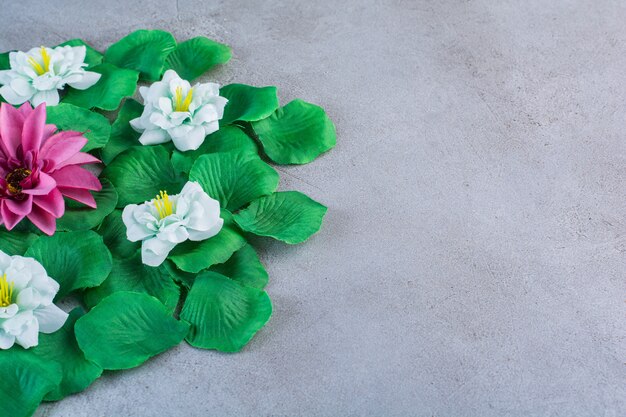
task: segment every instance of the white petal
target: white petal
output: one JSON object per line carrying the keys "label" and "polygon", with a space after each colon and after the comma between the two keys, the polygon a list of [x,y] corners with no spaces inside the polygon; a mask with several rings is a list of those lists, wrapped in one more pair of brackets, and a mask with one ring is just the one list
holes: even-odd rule
{"label": "white petal", "polygon": [[58,105],[59,101],[59,95],[57,89],[52,90],[44,91],[37,92],[33,97],[31,101],[33,107],[37,107],[40,103],[41,104],[45,102],[47,106],[54,106]]}
{"label": "white petal", "polygon": [[41,304],[41,298],[38,292],[32,287],[28,287],[18,293],[15,301],[18,306],[20,310],[33,310]]}
{"label": "white petal", "polygon": [[46,91],[55,89],[59,88],[59,83],[63,85],[61,77],[52,75],[48,73],[37,77],[32,80],[32,84],[35,89],[39,91]]}
{"label": "white petal", "polygon": [[150,118],[150,122],[154,125],[162,129],[166,130],[174,127],[174,126],[170,120],[163,114],[159,112],[156,112],[151,114]]}
{"label": "white petal", "polygon": [[39,331],[47,334],[55,332],[61,328],[65,323],[68,317],[68,314],[54,304],[49,305],[35,310],[33,315],[37,318],[39,326]]}
{"label": "white petal", "polygon": [[14,91],[10,86],[7,85],[0,87],[0,95],[9,103],[13,105],[18,105],[22,104],[30,99],[30,97],[21,96]]}
{"label": "white petal", "polygon": [[173,79],[169,81],[169,92],[172,97],[174,97],[178,88],[182,89],[183,98],[186,97],[191,86],[189,82],[178,77]]}
{"label": "white petal", "polygon": [[175,244],[180,243],[186,241],[189,237],[187,230],[178,222],[163,229],[158,233],[157,237],[161,240],[167,241]]}
{"label": "white petal", "polygon": [[204,128],[200,126],[196,126],[190,129],[188,129],[192,126],[184,125],[171,129],[168,131],[176,148],[181,151],[197,150],[201,146],[205,138],[205,132]]}
{"label": "white petal", "polygon": [[10,305],[9,306],[0,308],[0,319],[5,319],[13,317],[18,313],[19,309],[18,305],[14,303]]}
{"label": "white petal", "polygon": [[223,117],[225,107],[228,102],[229,101],[225,98],[220,96],[217,96],[215,100],[214,104],[217,109],[219,119],[222,119]]}
{"label": "white petal", "polygon": [[2,251],[0,251],[0,271],[4,271],[5,269],[9,267],[12,261],[12,257]]}
{"label": "white petal", "polygon": [[223,219],[219,218],[219,220],[211,227],[205,231],[201,231],[192,229],[188,229],[189,236],[189,240],[194,241],[200,241],[205,240],[217,235],[221,230],[223,226]]}
{"label": "white petal", "polygon": [[202,188],[198,182],[194,181],[188,181],[184,186],[180,194],[184,196],[191,195],[198,192],[204,192]]}
{"label": "white petal", "polygon": [[2,329],[8,333],[12,334],[16,336],[22,332],[31,321],[36,321],[32,312],[33,311],[24,311],[19,313],[13,317],[0,322]]}
{"label": "white petal", "polygon": [[129,123],[134,130],[141,133],[142,132],[145,130],[145,127],[143,123],[142,124],[142,119],[143,118],[139,117],[129,121]]}
{"label": "white petal", "polygon": [[147,228],[143,225],[139,224],[133,224],[127,227],[127,237],[129,241],[134,242],[145,240],[146,238],[153,237],[155,233]]}
{"label": "white petal", "polygon": [[32,85],[25,79],[20,77],[13,79],[10,83],[11,88],[18,94],[21,96],[26,96],[31,97],[36,91]]}
{"label": "white petal", "polygon": [[149,88],[147,92],[145,100],[145,104],[151,104],[157,107],[159,98],[168,96],[168,87],[166,83],[162,82],[154,82]]}
{"label": "white petal", "polygon": [[33,318],[33,320],[28,322],[25,326],[23,330],[20,334],[16,335],[16,343],[27,349],[38,345],[39,324],[37,320]]}
{"label": "white petal", "polygon": [[162,80],[163,83],[169,83],[171,80],[180,78],[178,74],[177,74],[175,70],[170,69],[165,72],[163,77]]}
{"label": "white petal", "polygon": [[79,64],[79,65],[84,63],[86,54],[86,46],[83,45],[79,46],[71,47],[70,51],[72,52],[73,64]]}
{"label": "white petal", "polygon": [[219,122],[215,121],[207,124],[203,124],[202,126],[204,129],[207,136],[219,130]]}
{"label": "white petal", "polygon": [[122,216],[123,221],[127,229],[127,239],[132,242],[140,241],[145,239],[147,237],[154,235],[154,233],[149,230],[143,225],[138,222],[136,218],[136,213],[142,211],[142,206],[132,204],[126,206],[123,211]]}
{"label": "white petal", "polygon": [[0,84],[8,84],[15,78],[19,77],[19,75],[17,75],[15,71],[11,70],[0,70]]}
{"label": "white petal", "polygon": [[218,120],[219,119],[217,110],[215,106],[209,104],[203,106],[195,112],[192,119],[193,123],[198,125],[205,123],[210,123]]}
{"label": "white petal", "polygon": [[9,334],[0,329],[0,349],[4,350],[9,349],[14,345],[15,341],[15,336]]}
{"label": "white petal", "polygon": [[69,85],[73,88],[80,90],[84,90],[96,84],[101,78],[101,74],[94,72],[89,71],[85,71],[82,75],[83,75],[79,81],[73,82],[68,81],[68,85]]}
{"label": "white petal", "polygon": [[145,130],[139,138],[139,142],[144,145],[153,145],[168,142],[170,138],[167,131],[157,128],[158,129]]}
{"label": "white petal", "polygon": [[166,97],[160,97],[158,101],[158,106],[161,111],[166,114],[169,114],[173,112],[172,101],[170,98]]}
{"label": "white petal", "polygon": [[155,267],[162,264],[170,252],[177,244],[155,238],[154,238],[143,241],[142,246],[142,262],[147,265]]}
{"label": "white petal", "polygon": [[140,88],[139,86],[139,93],[142,98],[144,101],[144,103],[147,99],[147,95],[149,90],[149,88],[145,86],[141,86]]}

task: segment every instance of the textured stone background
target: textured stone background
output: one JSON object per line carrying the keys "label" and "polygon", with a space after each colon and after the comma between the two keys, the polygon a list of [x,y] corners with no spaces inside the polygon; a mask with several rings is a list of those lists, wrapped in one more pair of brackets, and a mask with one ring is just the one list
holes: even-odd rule
{"label": "textured stone background", "polygon": [[138,27],[171,30],[179,40],[203,34],[233,46],[234,60],[210,76],[215,81],[279,86],[282,102],[299,96],[324,106],[337,124],[340,141],[336,149],[311,165],[281,168],[284,189],[300,189],[331,207],[323,231],[306,244],[294,247],[260,241],[263,258],[272,276],[268,290],[276,307],[273,319],[242,353],[232,355],[196,350],[183,345],[132,371],[108,374],[84,393],[41,408],[37,417],[380,416],[626,416],[626,195],[626,3],[618,0],[526,0],[289,1],[128,0],[6,1],[0,5],[0,49],[24,49],[80,36],[101,49]]}

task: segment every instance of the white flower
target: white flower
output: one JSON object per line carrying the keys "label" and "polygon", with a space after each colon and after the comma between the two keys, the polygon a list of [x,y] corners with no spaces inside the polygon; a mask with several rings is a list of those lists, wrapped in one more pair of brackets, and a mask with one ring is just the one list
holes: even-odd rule
{"label": "white flower", "polygon": [[131,241],[142,241],[142,263],[151,266],[159,266],[166,258],[171,250],[178,244],[187,240],[198,241],[205,240],[218,234],[222,227],[223,220],[220,216],[220,209],[219,202],[204,192],[199,184],[195,182],[187,182],[180,194],[169,196],[162,190],[161,195],[152,200],[140,205],[129,205],[124,208],[123,215],[123,220],[127,228],[127,238]]}
{"label": "white flower", "polygon": [[10,256],[0,250],[0,349],[9,349],[16,343],[27,349],[37,345],[39,332],[46,333],[53,333],[62,327],[69,315],[52,303],[59,289],[59,284],[47,275],[46,271],[40,263],[33,259],[20,256]]}
{"label": "white flower", "polygon": [[140,87],[139,91],[143,99],[145,107],[141,116],[130,121],[131,126],[142,134],[138,140],[144,145],[153,145],[173,141],[175,147],[181,151],[197,150],[204,141],[205,137],[219,129],[219,121],[223,116],[225,106],[228,100],[223,97],[219,96],[219,85],[214,83],[197,84],[191,87],[189,82],[180,78],[174,70],[167,70],[164,75],[162,81],[156,82],[149,87]]}
{"label": "white flower", "polygon": [[44,102],[49,106],[53,106],[59,104],[59,95],[58,90],[62,90],[66,84],[74,88],[81,90],[87,89],[96,83],[101,77],[100,73],[84,71],[86,50],[85,46],[60,46],[53,49],[44,47],[31,49],[27,52],[10,52],[9,57],[11,69],[0,71],[0,93],[8,103],[18,105],[28,101],[35,107]]}

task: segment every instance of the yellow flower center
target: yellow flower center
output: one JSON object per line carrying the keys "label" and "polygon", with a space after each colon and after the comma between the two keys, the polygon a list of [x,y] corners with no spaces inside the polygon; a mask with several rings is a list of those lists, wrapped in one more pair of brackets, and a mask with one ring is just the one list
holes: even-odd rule
{"label": "yellow flower center", "polygon": [[50,62],[51,58],[47,52],[45,47],[41,46],[40,51],[42,62],[38,62],[34,57],[29,57],[28,61],[37,74],[40,76],[48,72],[50,68]]}
{"label": "yellow flower center", "polygon": [[159,218],[162,219],[166,218],[168,216],[173,214],[173,208],[174,210],[173,204],[169,198],[168,194],[164,191],[160,191],[160,195],[157,195],[153,201],[159,215]]}
{"label": "yellow flower center", "polygon": [[193,95],[193,88],[190,88],[186,96],[183,99],[183,90],[180,86],[176,88],[174,99],[174,111],[179,112],[187,112],[192,101]]}
{"label": "yellow flower center", "polygon": [[10,193],[18,197],[21,194],[22,190],[21,182],[27,178],[31,175],[32,171],[26,168],[17,168],[11,172],[4,178],[7,183],[7,187]]}
{"label": "yellow flower center", "polygon": [[9,283],[7,280],[6,272],[0,279],[0,307],[7,307],[12,304],[12,300],[14,287],[14,282]]}

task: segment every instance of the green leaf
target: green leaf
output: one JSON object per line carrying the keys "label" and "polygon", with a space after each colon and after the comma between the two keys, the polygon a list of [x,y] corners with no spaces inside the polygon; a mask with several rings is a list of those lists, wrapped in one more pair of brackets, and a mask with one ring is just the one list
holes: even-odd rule
{"label": "green leaf", "polygon": [[200,76],[217,64],[222,64],[230,60],[232,54],[230,48],[227,46],[204,37],[197,37],[188,40],[177,45],[174,51],[169,54],[166,59],[165,68],[175,70],[181,78],[191,81]]}
{"label": "green leaf", "polygon": [[164,147],[160,146],[148,146],[134,147],[119,155],[102,173],[102,177],[109,179],[115,187],[119,196],[118,207],[122,208],[131,203],[142,203],[152,199],[162,190],[166,191],[171,195],[176,194],[183,188],[184,180],[175,171],[171,161],[169,152]]}
{"label": "green leaf", "polygon": [[173,262],[167,259],[166,259],[163,265],[174,281],[187,289],[190,289],[197,275],[196,273],[185,272],[177,268]]}
{"label": "green leaf", "polygon": [[322,108],[304,101],[297,99],[280,108],[271,117],[251,123],[253,128],[263,146],[265,152],[270,159],[279,164],[304,164],[312,161],[321,154],[333,148],[336,143],[336,133],[335,126]]}
{"label": "green leaf", "polygon": [[270,194],[277,189],[279,179],[279,175],[273,168],[261,160],[258,156],[243,152],[230,152],[209,154],[199,157],[192,167],[189,176],[190,180],[199,182],[206,193],[220,202],[221,206],[232,211],[239,208],[258,197]]}
{"label": "green leaf", "polygon": [[267,272],[259,259],[255,249],[249,244],[247,244],[232,255],[230,259],[224,263],[215,265],[210,268],[211,271],[219,273],[228,277],[238,282],[243,285],[252,287],[262,289],[267,285],[269,277]]}
{"label": "green leaf", "polygon": [[0,404],[0,415],[4,417],[30,417],[35,411],[46,394],[54,389],[61,383],[62,374],[59,365],[55,362],[45,361],[20,347],[15,347],[9,350],[0,351]]}
{"label": "green leaf", "polygon": [[81,132],[85,132],[84,136],[88,139],[88,143],[83,147],[82,151],[87,152],[93,149],[101,148],[105,146],[110,138],[111,128],[107,118],[102,115],[81,107],[66,103],[61,103],[56,106],[51,106],[47,108],[47,123],[55,124],[59,130],[71,130]]}
{"label": "green leaf", "polygon": [[224,124],[228,124],[237,121],[256,121],[267,118],[275,112],[279,106],[279,102],[276,87],[271,86],[265,87],[257,87],[241,84],[231,84],[220,88],[220,95],[229,100],[224,110],[224,116],[219,123]]}
{"label": "green leaf", "polygon": [[312,235],[319,231],[327,208],[299,192],[293,191],[275,193],[269,196],[260,198],[254,201],[245,209],[233,215],[235,221],[243,230],[257,235],[272,237],[290,244],[297,244],[305,241]]}
{"label": "green leaf", "polygon": [[129,291],[148,294],[158,299],[167,307],[170,312],[173,312],[177,305],[180,295],[179,287],[172,280],[169,273],[163,265],[156,268],[147,266],[142,263],[140,252],[137,252],[133,257],[126,259],[113,258],[113,267],[111,273],[107,279],[98,287],[87,291],[84,298],[86,305],[91,308],[96,305],[103,299],[114,293],[122,291]]}
{"label": "green leaf", "polygon": [[173,318],[170,311],[157,299],[146,294],[131,292],[117,292],[103,300],[87,314],[78,320],[75,327],[76,337],[79,345],[86,357],[107,370],[129,369],[140,365],[150,358],[163,352],[180,343],[188,332],[189,325]]}
{"label": "green leaf", "polygon": [[181,313],[181,318],[192,325],[186,339],[192,346],[207,349],[215,349],[225,352],[235,352],[241,350],[264,325],[268,322],[272,312],[272,305],[267,293],[258,289],[244,286],[220,274],[206,271],[197,277],[188,295]]}
{"label": "green leaf", "polygon": [[86,108],[97,108],[112,111],[118,108],[122,99],[134,95],[138,79],[138,73],[132,70],[119,68],[113,65],[107,63],[103,63],[92,68],[90,70],[101,74],[100,80],[93,86],[85,90],[80,90],[69,88],[67,93],[62,102],[67,103]]}
{"label": "green leaf", "polygon": [[10,51],[6,51],[8,52],[0,53],[0,70],[5,70],[10,69],[10,61],[9,57]]}
{"label": "green leaf", "polygon": [[170,254],[169,259],[181,270],[185,272],[196,273],[213,265],[225,262],[238,250],[246,244],[245,238],[239,232],[233,224],[232,216],[227,210],[222,210],[221,216],[224,220],[224,224],[218,235],[203,241],[196,242],[192,241],[187,241],[177,245]]}
{"label": "green leaf", "polygon": [[136,132],[129,124],[130,120],[140,117],[143,111],[143,105],[132,99],[127,99],[124,103],[119,112],[116,119],[111,128],[111,132],[109,141],[102,151],[102,161],[106,166],[119,154],[131,147],[140,145],[138,140],[140,133]]}
{"label": "green leaf", "polygon": [[141,242],[132,242],[127,239],[127,229],[122,219],[122,210],[114,210],[110,215],[106,217],[97,231],[103,238],[104,243],[110,250],[113,256],[120,258],[127,258],[133,256],[140,248]]}
{"label": "green leaf", "polygon": [[36,348],[32,349],[32,353],[43,360],[55,362],[59,364],[62,371],[62,379],[59,385],[45,396],[45,401],[57,401],[69,395],[83,391],[102,375],[103,369],[99,366],[85,358],[77,343],[74,331],[74,326],[77,320],[84,314],[79,307],[72,311],[63,327],[53,334],[39,334],[39,344]]}
{"label": "green leaf", "polygon": [[197,150],[193,151],[181,152],[177,150],[173,150],[172,163],[177,171],[182,172],[189,173],[194,162],[201,156],[208,153],[229,152],[238,151],[255,155],[258,155],[258,148],[255,142],[245,133],[239,128],[235,126],[223,126],[217,131],[206,137],[204,142]]}
{"label": "green leaf", "polygon": [[64,214],[57,222],[57,230],[62,231],[66,231],[89,230],[100,225],[106,216],[108,216],[115,208],[118,200],[118,196],[116,190],[109,181],[103,178],[101,181],[103,188],[100,192],[93,192],[94,197],[97,205],[96,209],[84,205],[69,199],[65,199],[66,209]]}
{"label": "green leaf", "polygon": [[103,55],[81,39],[73,39],[60,44],[58,46],[86,46],[86,52],[85,61],[88,65],[87,69],[91,69],[90,68],[101,63],[103,59]]}
{"label": "green leaf", "polygon": [[100,236],[92,231],[78,231],[76,232],[58,232],[52,236],[42,236],[34,242],[26,252],[24,256],[34,258],[41,263],[49,275],[60,284],[60,290],[55,299],[60,299],[72,291],[85,288],[98,286],[105,280],[111,271],[112,264],[111,255]]}
{"label": "green leaf", "polygon": [[26,251],[38,237],[37,235],[28,232],[24,232],[0,230],[0,250],[11,256],[16,255],[23,255]]}
{"label": "green leaf", "polygon": [[138,30],[131,33],[110,46],[105,53],[105,61],[120,67],[138,71],[142,80],[151,81],[156,81],[160,79],[164,71],[165,58],[176,48],[176,42],[174,38],[170,33],[159,30]]}

